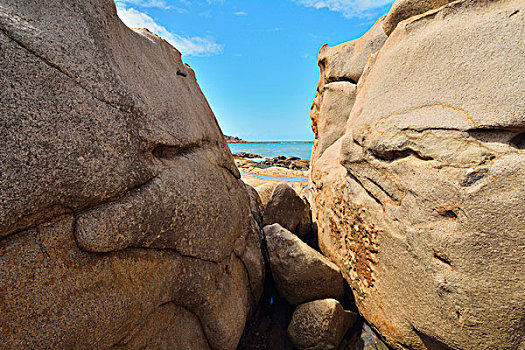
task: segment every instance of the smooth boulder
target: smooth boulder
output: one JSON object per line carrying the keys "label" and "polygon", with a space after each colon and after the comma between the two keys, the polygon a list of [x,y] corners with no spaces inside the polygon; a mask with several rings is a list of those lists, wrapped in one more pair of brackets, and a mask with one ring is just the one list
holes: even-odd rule
{"label": "smooth boulder", "polygon": [[308,202],[299,196],[293,188],[288,184],[283,182],[278,184],[274,189],[270,198],[265,208],[263,221],[265,226],[277,223],[300,237],[304,237],[312,233],[312,227],[310,209]]}
{"label": "smooth boulder", "polygon": [[333,298],[341,300],[344,296],[344,283],[339,268],[322,255],[310,247],[296,236],[278,224],[263,227],[273,277],[280,292],[290,304],[295,305],[318,299]]}
{"label": "smooth boulder", "polygon": [[274,181],[272,182],[268,182],[258,186],[255,189],[259,195],[262,203],[263,207],[266,207],[272,195],[275,188],[280,182]]}
{"label": "smooth boulder", "polygon": [[324,299],[310,302],[299,305],[294,312],[292,319],[287,331],[289,337],[297,350],[336,350],[341,342],[345,334],[356,320],[356,314],[350,311],[345,311],[342,305],[336,299]]}
{"label": "smooth boulder", "polygon": [[523,320],[525,316],[525,273],[523,213],[525,209],[525,162],[524,143],[525,107],[523,103],[525,66],[521,63],[525,4],[521,1],[460,0],[406,20],[393,31],[378,52],[371,55],[359,81],[355,100],[343,136],[334,142],[312,165],[311,179],[313,219],[318,228],[319,244],[323,252],[340,267],[352,290],[360,312],[388,344],[397,349],[521,349],[525,343]]}

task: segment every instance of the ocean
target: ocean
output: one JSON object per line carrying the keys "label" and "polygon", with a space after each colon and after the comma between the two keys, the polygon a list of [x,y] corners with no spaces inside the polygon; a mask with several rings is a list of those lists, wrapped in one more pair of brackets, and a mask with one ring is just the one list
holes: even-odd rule
{"label": "ocean", "polygon": [[293,156],[305,159],[310,160],[313,142],[301,141],[281,141],[279,142],[267,142],[245,143],[232,143],[228,144],[232,153],[246,152],[258,155],[264,158],[273,158],[281,155],[286,156]]}

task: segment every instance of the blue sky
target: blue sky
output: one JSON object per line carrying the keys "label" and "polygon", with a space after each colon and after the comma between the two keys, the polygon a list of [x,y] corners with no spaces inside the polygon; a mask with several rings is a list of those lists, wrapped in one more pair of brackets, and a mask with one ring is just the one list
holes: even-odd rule
{"label": "blue sky", "polygon": [[310,128],[309,112],[318,80],[317,53],[323,44],[335,45],[358,38],[370,28],[378,17],[387,12],[394,0],[160,0],[116,0],[119,16],[129,27],[145,27],[165,38],[183,53],[183,60],[196,71],[197,79],[215,114],[224,133],[255,141],[284,140],[313,140],[313,134]]}

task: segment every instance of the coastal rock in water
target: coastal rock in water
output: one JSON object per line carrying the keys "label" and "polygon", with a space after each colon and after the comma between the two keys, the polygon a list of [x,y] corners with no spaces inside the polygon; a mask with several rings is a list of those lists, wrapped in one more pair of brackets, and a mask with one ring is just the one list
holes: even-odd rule
{"label": "coastal rock in water", "polygon": [[301,237],[309,235],[312,231],[311,217],[309,204],[297,194],[295,190],[286,183],[278,183],[274,189],[264,211],[264,226],[277,223],[292,232]]}
{"label": "coastal rock in water", "polygon": [[270,166],[282,167],[293,170],[308,170],[310,162],[309,160],[301,159],[299,157],[289,156],[288,157],[284,156],[280,156],[268,159],[258,163],[258,167],[263,168]]}
{"label": "coastal rock in water", "polygon": [[[521,63],[525,6],[523,1],[460,0],[430,12],[407,19],[392,32],[379,52],[372,54],[358,84],[356,97],[344,134],[312,163],[312,213],[318,229],[320,247],[327,256],[338,265],[353,291],[359,310],[373,329],[378,331],[389,345],[397,349],[522,349],[525,345],[525,254],[525,227],[523,221],[525,190],[525,106],[523,102],[525,66]],[[322,110],[323,98],[318,101]]]}
{"label": "coastal rock in water", "polygon": [[283,228],[278,224],[263,227],[269,256],[272,274],[280,292],[290,304],[295,305],[318,299],[329,298],[342,299],[344,295],[344,282],[338,267],[287,230]]}
{"label": "coastal rock in water", "polygon": [[346,332],[356,320],[356,314],[350,311],[345,311],[342,306],[337,300],[331,299],[324,299],[310,302],[299,305],[294,312],[291,322],[288,328],[288,333],[289,337],[297,350],[333,350],[337,349]]}
{"label": "coastal rock in water", "polygon": [[240,138],[235,136],[230,136],[226,135],[224,136],[227,143],[250,143],[246,141],[241,139]]}
{"label": "coastal rock in water", "polygon": [[400,22],[409,18],[426,12],[430,10],[435,9],[454,1],[455,0],[396,0],[383,22],[383,27],[385,35],[390,35]]}
{"label": "coastal rock in water", "polygon": [[215,119],[195,79],[194,72],[181,61],[180,53],[165,41],[145,30],[130,30],[119,20],[113,0],[95,0],[84,2],[69,0],[42,1],[4,0],[0,6],[0,132],[2,139],[0,170],[0,282],[2,289],[0,308],[0,343],[10,348],[138,348],[145,344],[157,348],[188,348],[235,349],[247,318],[261,292],[264,272],[259,242],[260,230],[250,211],[250,199]]}
{"label": "coastal rock in water", "polygon": [[239,152],[237,153],[233,153],[234,158],[235,157],[242,158],[262,158],[262,156],[255,154],[244,152]]}
{"label": "coastal rock in water", "polygon": [[249,159],[239,158],[235,158],[234,161],[237,168],[243,170],[247,168],[252,168],[257,167],[259,163],[256,162]]}

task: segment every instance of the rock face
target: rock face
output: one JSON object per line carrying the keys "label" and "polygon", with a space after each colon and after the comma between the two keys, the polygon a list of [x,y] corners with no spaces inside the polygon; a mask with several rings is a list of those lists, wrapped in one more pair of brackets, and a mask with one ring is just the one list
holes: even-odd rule
{"label": "rock face", "polygon": [[290,304],[295,305],[318,299],[331,298],[342,299],[344,295],[344,283],[339,268],[319,253],[303,242],[296,236],[278,224],[263,227],[264,231],[272,274],[280,292]]}
{"label": "rock face", "polygon": [[1,0],[0,5],[0,131],[2,142],[0,149],[0,282],[2,289],[0,308],[0,342],[12,348],[140,348],[146,343],[156,348],[195,348],[234,349],[242,333],[245,321],[261,291],[264,272],[259,242],[260,228],[250,211],[250,197],[233,162],[219,127],[189,67],[182,63],[179,52],[165,41],[145,30],[132,31],[119,20],[112,0],[56,1]]}
{"label": "rock face", "polygon": [[311,108],[312,127],[315,135],[315,139],[312,152],[312,162],[316,161],[334,142],[344,135],[346,123],[355,100],[357,82],[362,74],[370,54],[380,49],[387,38],[383,31],[382,27],[384,16],[361,38],[332,48],[325,44],[321,49],[319,55],[320,79],[315,98]]}
{"label": "rock face", "polygon": [[389,36],[400,22],[411,17],[439,7],[454,1],[455,0],[396,0],[385,19],[383,25],[384,32]]}
{"label": "rock face", "polygon": [[[330,57],[323,48],[320,55],[321,78],[311,115],[318,144],[331,144],[312,161],[312,214],[318,227],[320,248],[339,266],[352,289],[360,312],[391,346],[397,349],[523,349],[525,345],[525,228],[524,220],[525,199],[525,93],[523,55],[525,3],[521,1],[460,0],[425,13],[430,8],[402,10],[414,16],[398,24],[380,49],[369,51],[370,56],[355,88],[355,103],[349,92],[332,85],[355,79],[354,70],[349,68],[332,75],[324,68],[344,59],[336,50]],[[336,120],[332,127],[320,128],[319,111],[325,110],[324,118]],[[399,6],[415,2],[398,1],[385,21],[398,16]],[[340,106],[331,106],[338,101],[329,95],[341,90]],[[338,129],[348,110],[345,132]],[[354,53],[348,51],[345,60],[353,62]],[[343,135],[332,141],[337,132]],[[360,40],[376,36],[368,34]]]}
{"label": "rock face", "polygon": [[288,334],[296,349],[301,350],[333,350],[337,349],[349,327],[355,322],[356,314],[350,311],[345,311],[340,303],[334,299],[324,299],[310,302],[299,305],[294,312],[291,322],[288,328]]}
{"label": "rock face", "polygon": [[298,195],[287,183],[283,182],[278,184],[274,189],[271,196],[266,205],[264,212],[264,225],[271,225],[277,223],[301,237],[306,236],[312,232],[311,217],[309,204]]}

